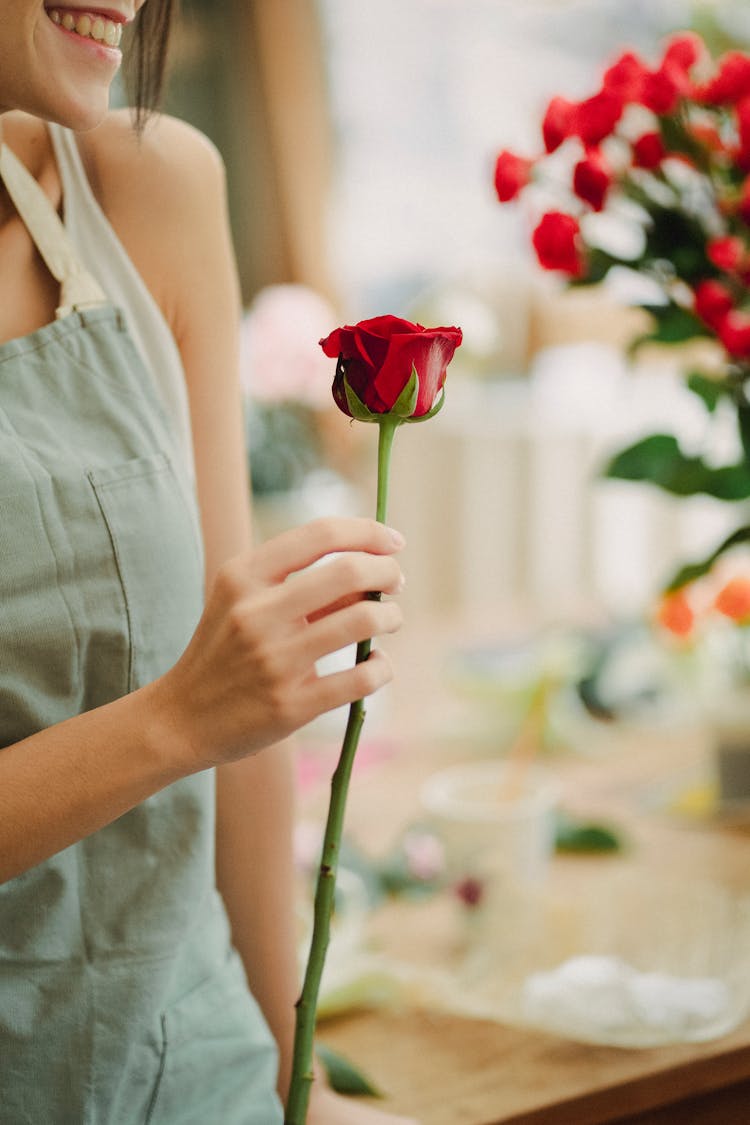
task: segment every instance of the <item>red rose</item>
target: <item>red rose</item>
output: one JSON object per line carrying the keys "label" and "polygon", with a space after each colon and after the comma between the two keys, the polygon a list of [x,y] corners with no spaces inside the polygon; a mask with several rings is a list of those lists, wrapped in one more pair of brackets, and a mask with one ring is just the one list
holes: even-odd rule
{"label": "red rose", "polygon": [[745,246],[742,240],[736,236],[725,236],[709,240],[706,246],[706,254],[710,261],[721,270],[727,272],[736,272],[741,266],[745,257]]}
{"label": "red rose", "polygon": [[[428,415],[437,402],[446,377],[446,368],[462,339],[461,329],[454,327],[425,328],[394,316],[386,315],[336,329],[319,343],[326,355],[339,359],[333,386],[333,396],[340,409],[350,416],[397,414],[402,417],[418,418]],[[408,386],[413,372],[418,376],[418,391],[413,408],[405,415],[397,408],[399,398]],[[367,411],[357,415],[347,392],[347,385]]]}
{"label": "red rose", "polygon": [[723,345],[731,356],[745,359],[750,358],[750,315],[736,310],[730,310],[717,326],[717,333]]}
{"label": "red rose", "polygon": [[736,155],[737,162],[744,171],[750,171],[750,95],[740,100],[736,106],[737,129],[739,140],[739,149]]}
{"label": "red rose", "polygon": [[574,134],[574,121],[576,109],[575,104],[560,96],[555,96],[550,102],[545,113],[542,124],[542,132],[546,151],[550,153],[556,150],[566,139]]}
{"label": "red rose", "polygon": [[733,307],[733,297],[721,282],[713,280],[704,280],[697,285],[694,292],[694,312],[709,326],[716,330]]}
{"label": "red rose", "polygon": [[590,151],[586,157],[575,165],[573,177],[573,186],[574,192],[597,212],[602,210],[608,190],[612,182],[611,172],[606,162],[598,151]]}
{"label": "red rose", "polygon": [[651,132],[643,135],[634,142],[632,147],[634,165],[646,169],[653,169],[659,166],[667,154],[660,134],[656,132]]}
{"label": "red rose", "polygon": [[670,68],[662,67],[653,72],[649,72],[644,75],[638,97],[638,102],[659,116],[669,114],[675,109],[681,92],[680,72]]}
{"label": "red rose", "polygon": [[703,102],[714,105],[733,104],[750,94],[750,58],[739,51],[729,51],[719,61],[719,69],[713,79],[695,91],[696,97]]}
{"label": "red rose", "polygon": [[612,133],[623,112],[624,104],[622,97],[605,88],[595,95],[578,104],[574,114],[574,131],[581,139],[587,147],[595,147]]}
{"label": "red rose", "polygon": [[603,79],[603,88],[618,96],[626,103],[637,101],[639,97],[643,78],[648,72],[647,68],[634,52],[626,52],[606,70]]}
{"label": "red rose", "polygon": [[678,68],[686,74],[706,53],[706,47],[700,36],[693,32],[682,32],[669,38],[664,52],[661,65],[669,67],[673,66]]}
{"label": "red rose", "polygon": [[545,214],[533,233],[532,240],[540,264],[546,269],[560,270],[572,276],[579,276],[583,273],[584,267],[581,249],[580,228],[577,220],[571,215],[556,211]]}
{"label": "red rose", "polygon": [[521,190],[529,182],[534,161],[518,156],[507,150],[503,150],[497,157],[495,168],[494,182],[497,195],[500,202],[505,202],[515,199]]}

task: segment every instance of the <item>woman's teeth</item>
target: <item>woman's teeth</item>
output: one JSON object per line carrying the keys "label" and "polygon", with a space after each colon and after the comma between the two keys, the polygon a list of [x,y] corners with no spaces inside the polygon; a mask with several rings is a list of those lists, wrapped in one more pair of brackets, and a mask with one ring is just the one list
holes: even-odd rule
{"label": "woman's teeth", "polygon": [[83,37],[92,39],[109,47],[118,47],[120,43],[122,34],[122,28],[121,24],[97,15],[83,12],[75,14],[69,10],[50,9],[48,13],[51,20],[57,25],[68,31],[73,32]]}

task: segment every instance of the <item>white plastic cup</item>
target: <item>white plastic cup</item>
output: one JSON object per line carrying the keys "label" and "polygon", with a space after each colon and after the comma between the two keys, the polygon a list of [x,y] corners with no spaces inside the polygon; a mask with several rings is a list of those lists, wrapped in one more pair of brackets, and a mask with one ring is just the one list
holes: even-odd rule
{"label": "white plastic cup", "polygon": [[539,766],[493,760],[466,763],[435,773],[422,787],[421,801],[434,829],[445,845],[447,877],[465,904],[463,941],[466,960],[462,969],[465,981],[481,980],[518,960],[541,923],[544,885],[554,847],[556,813],[561,786],[550,772]]}
{"label": "white plastic cup", "polygon": [[559,799],[559,783],[548,771],[538,766],[510,765],[505,761],[490,760],[462,764],[433,774],[422,787],[421,801],[445,844],[449,871],[454,877],[473,876],[520,885],[538,884],[544,879],[554,845],[555,814]]}

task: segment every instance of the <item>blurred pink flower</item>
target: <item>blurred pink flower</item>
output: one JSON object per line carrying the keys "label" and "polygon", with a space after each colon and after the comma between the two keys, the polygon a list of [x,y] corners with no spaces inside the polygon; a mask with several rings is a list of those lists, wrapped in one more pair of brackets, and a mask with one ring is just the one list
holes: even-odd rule
{"label": "blurred pink flower", "polygon": [[[315,743],[308,745],[301,745],[296,754],[296,780],[301,792],[306,792],[322,784],[328,785],[337,761],[337,747],[333,744],[321,745]],[[352,771],[355,776],[393,758],[397,751],[393,743],[386,738],[374,738],[361,741]]]}
{"label": "blurred pink flower", "polygon": [[330,363],[317,346],[318,339],[328,334],[337,320],[337,314],[328,301],[308,287],[297,284],[280,284],[261,289],[242,319],[240,330],[240,373],[243,390],[249,397],[262,402],[279,403],[291,401],[313,407],[329,406],[331,384]]}
{"label": "blurred pink flower", "polygon": [[433,879],[445,871],[445,850],[441,841],[435,836],[427,832],[412,830],[404,837],[403,846],[408,872],[415,878],[426,881]]}

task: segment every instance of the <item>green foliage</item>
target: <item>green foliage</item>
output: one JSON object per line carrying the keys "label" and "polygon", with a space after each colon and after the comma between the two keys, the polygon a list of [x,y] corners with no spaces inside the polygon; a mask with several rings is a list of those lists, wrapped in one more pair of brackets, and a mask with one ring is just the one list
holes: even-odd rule
{"label": "green foliage", "polygon": [[253,495],[264,496],[287,492],[301,486],[307,478],[310,472],[323,464],[323,451],[313,411],[297,403],[253,403],[248,404],[245,418],[247,447],[249,455]]}
{"label": "green foliage", "polygon": [[750,407],[745,399],[737,404],[737,421],[739,434],[746,461],[750,462]]}
{"label": "green foliage", "polygon": [[723,554],[737,546],[750,543],[750,526],[742,526],[728,537],[712,552],[701,560],[683,566],[673,577],[666,586],[666,592],[671,593],[708,573],[716,562]]}
{"label": "green foliage", "polygon": [[[445,887],[444,873],[439,872],[432,878],[422,878],[411,870],[404,844],[404,839],[399,839],[384,857],[373,857],[366,854],[346,836],[342,842],[340,857],[341,865],[356,874],[364,885],[370,906],[374,908],[390,897],[403,897],[416,900],[431,897]],[[414,825],[410,831],[418,833],[428,832],[419,825]]]}
{"label": "green foliage", "polygon": [[383,1097],[382,1092],[377,1089],[369,1078],[365,1075],[350,1061],[325,1045],[318,1043],[315,1048],[316,1054],[324,1069],[332,1089],[343,1095],[357,1096]]}
{"label": "green foliage", "polygon": [[709,412],[714,413],[721,399],[732,392],[724,381],[706,376],[699,372],[695,371],[689,373],[686,377],[686,387],[701,399]]}
{"label": "green foliage", "polygon": [[566,813],[559,813],[557,819],[555,833],[555,849],[558,853],[569,854],[589,854],[616,853],[623,850],[622,836],[611,826],[595,822],[578,820]]}
{"label": "green foliage", "polygon": [[598,246],[588,246],[586,256],[586,274],[580,278],[571,278],[568,283],[571,288],[593,285],[600,283],[607,275],[613,266],[632,266],[632,262],[623,258],[614,256]]}
{"label": "green foliage", "polygon": [[671,153],[680,153],[688,157],[695,167],[704,169],[707,163],[705,149],[685,127],[681,118],[677,116],[661,115],[659,119],[659,129],[665,149]]}
{"label": "green foliage", "polygon": [[710,335],[702,323],[693,312],[671,302],[663,305],[640,305],[654,320],[654,326],[652,330],[636,338],[629,346],[629,352],[632,356],[640,348],[649,343],[666,344],[677,344],[698,338],[705,338]]}
{"label": "green foliage", "polygon": [[663,206],[651,199],[648,206],[650,222],[646,229],[646,245],[642,261],[663,262],[683,281],[691,283],[715,272],[706,255],[707,235],[700,221],[692,215],[676,207]]}
{"label": "green foliage", "polygon": [[750,497],[750,466],[743,461],[728,465],[716,467],[708,465],[702,458],[686,456],[681,450],[675,436],[667,434],[653,434],[639,441],[616,454],[605,467],[604,475],[611,479],[647,482],[677,496],[703,494],[727,501],[738,501]]}

